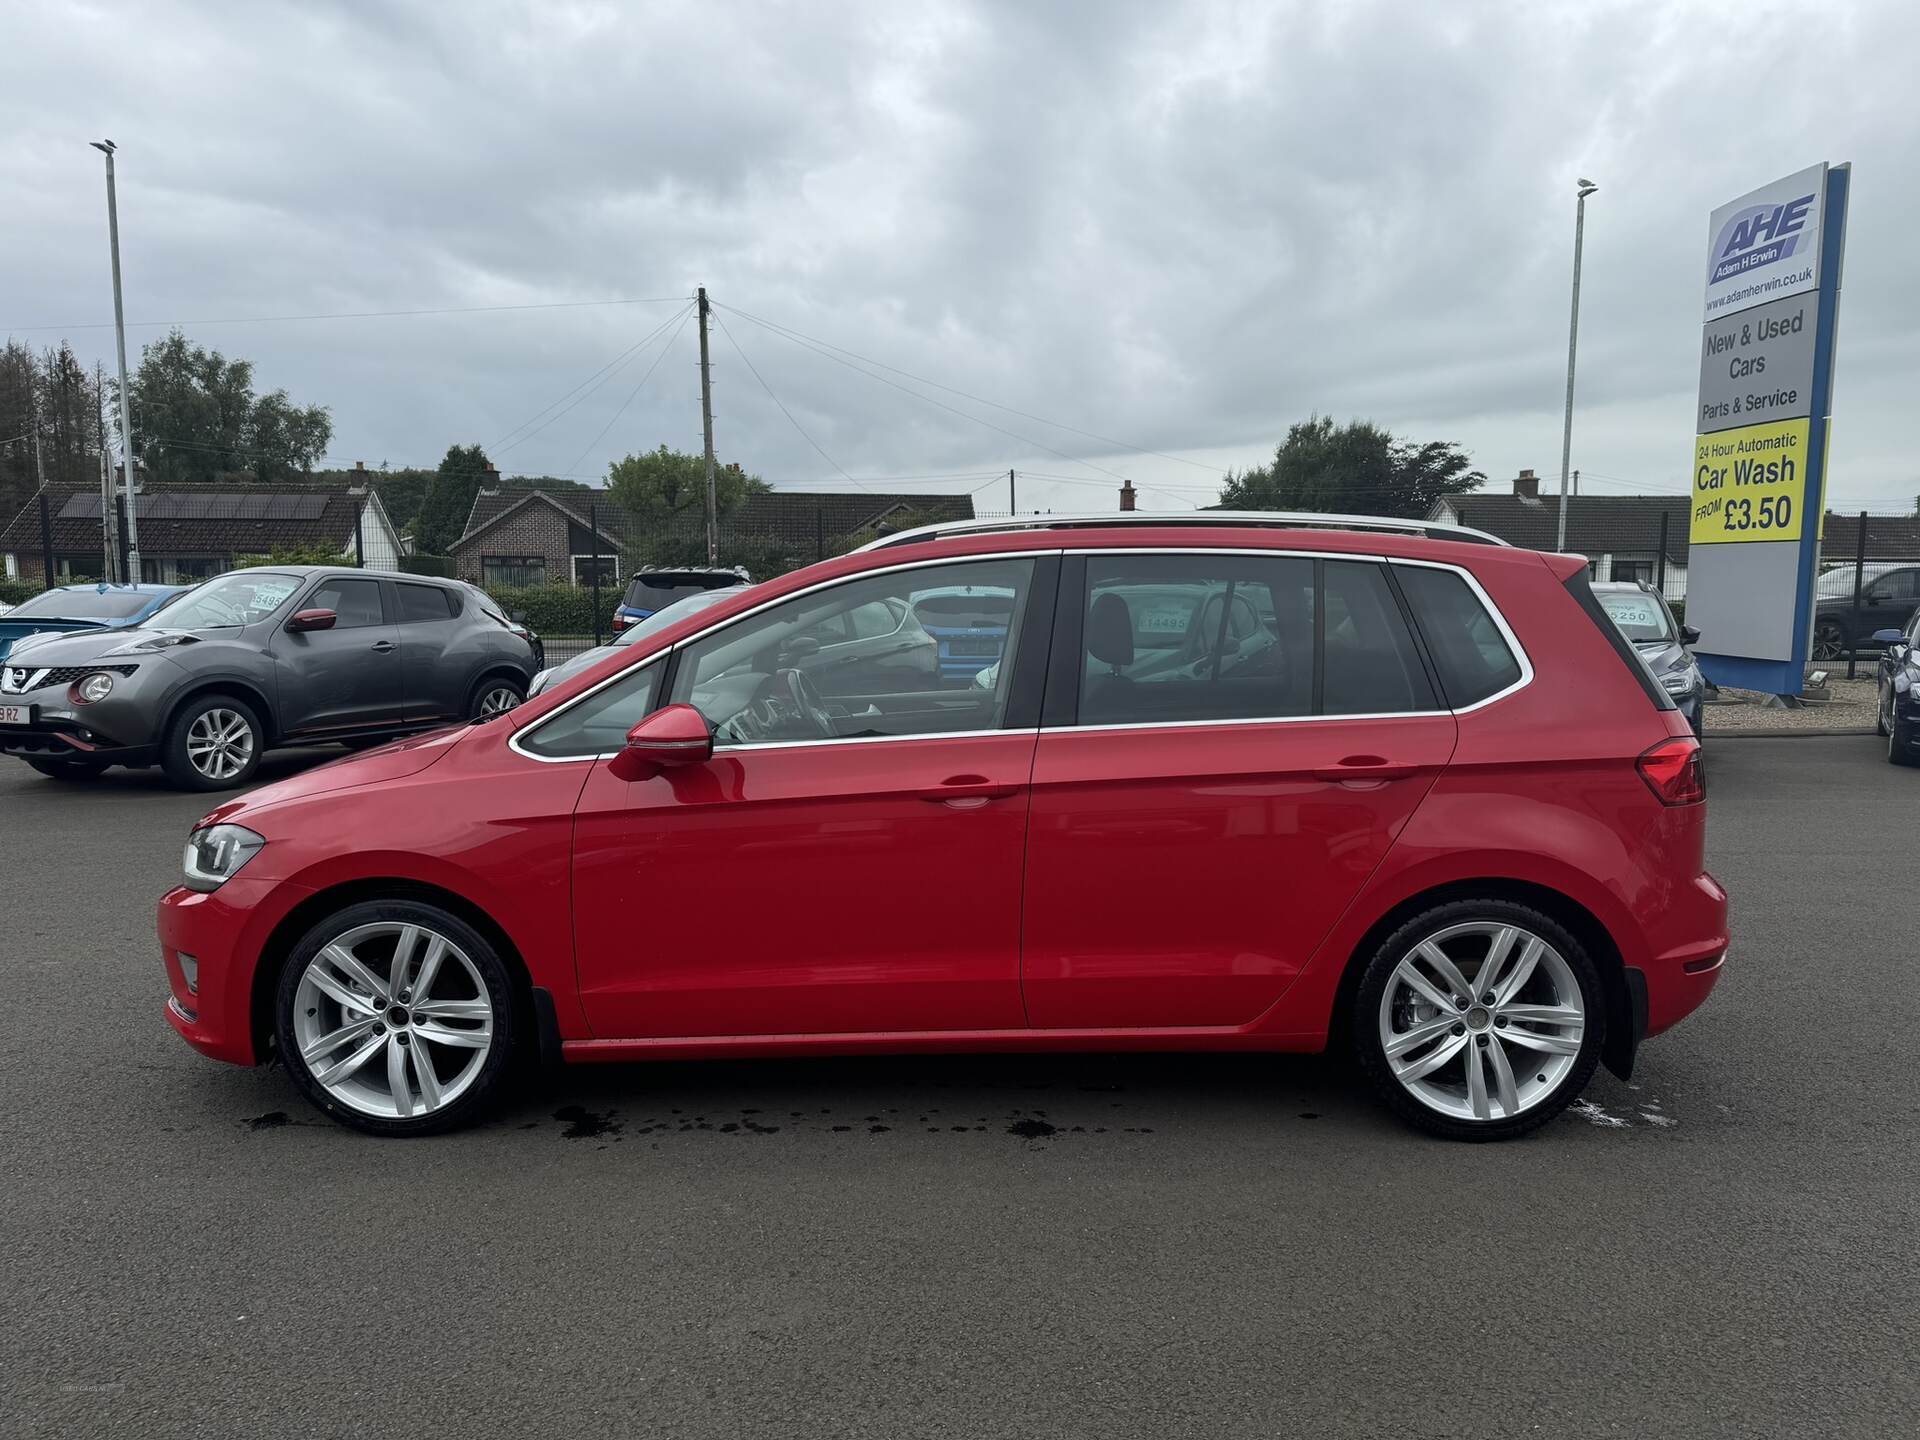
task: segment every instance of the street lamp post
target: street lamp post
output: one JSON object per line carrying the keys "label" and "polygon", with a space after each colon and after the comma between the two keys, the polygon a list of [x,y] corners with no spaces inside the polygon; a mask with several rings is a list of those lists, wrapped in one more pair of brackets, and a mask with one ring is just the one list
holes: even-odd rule
{"label": "street lamp post", "polygon": [[1576,223],[1566,391],[1556,550],[1562,552],[1566,549],[1567,508],[1579,309],[1585,201],[1599,187],[1583,177],[1577,181]]}
{"label": "street lamp post", "polygon": [[137,527],[137,506],[134,484],[134,460],[127,367],[114,163],[115,142],[108,140],[89,143],[105,155],[105,162],[117,347],[119,404],[123,462],[122,475],[126,498],[125,519],[128,548],[127,578],[130,583],[139,583],[142,577]]}

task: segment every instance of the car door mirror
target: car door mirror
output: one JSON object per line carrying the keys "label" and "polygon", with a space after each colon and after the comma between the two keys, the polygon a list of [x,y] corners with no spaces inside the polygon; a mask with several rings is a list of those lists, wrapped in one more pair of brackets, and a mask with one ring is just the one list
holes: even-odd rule
{"label": "car door mirror", "polygon": [[671,704],[647,716],[630,728],[623,748],[608,767],[619,779],[632,780],[646,778],[663,767],[697,764],[707,761],[713,754],[712,728],[704,715],[691,704]]}
{"label": "car door mirror", "polygon": [[297,633],[331,630],[337,624],[337,614],[333,609],[317,608],[298,611],[290,620],[285,628],[290,632]]}
{"label": "car door mirror", "polygon": [[1689,624],[1681,624],[1679,631],[1680,637],[1683,644],[1690,646],[1697,644],[1701,638],[1699,629]]}
{"label": "car door mirror", "polygon": [[1905,634],[1901,629],[1889,627],[1875,631],[1870,638],[1873,644],[1886,648],[1902,647],[1907,643]]}

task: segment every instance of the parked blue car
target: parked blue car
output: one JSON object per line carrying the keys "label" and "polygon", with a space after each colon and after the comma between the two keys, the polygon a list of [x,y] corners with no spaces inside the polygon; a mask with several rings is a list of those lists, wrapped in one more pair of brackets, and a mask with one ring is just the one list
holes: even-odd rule
{"label": "parked blue car", "polygon": [[1004,586],[948,586],[917,592],[912,597],[914,616],[938,645],[939,678],[947,685],[962,686],[970,684],[983,670],[997,665],[1006,645],[1015,593]]}
{"label": "parked blue car", "polygon": [[96,583],[63,586],[50,589],[0,615],[0,663],[35,635],[122,629],[142,624],[163,605],[188,587],[152,584],[135,585]]}

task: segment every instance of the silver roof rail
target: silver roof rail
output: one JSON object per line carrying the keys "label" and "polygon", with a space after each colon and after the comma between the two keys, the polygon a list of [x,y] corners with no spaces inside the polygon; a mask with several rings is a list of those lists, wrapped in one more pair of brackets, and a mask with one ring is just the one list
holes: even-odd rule
{"label": "silver roof rail", "polygon": [[919,527],[882,537],[858,548],[855,553],[956,536],[1057,529],[1079,529],[1129,526],[1330,529],[1419,536],[1425,538],[1505,546],[1509,543],[1490,533],[1468,527],[1414,519],[1307,512],[1201,510],[1173,512],[1099,512],[1076,514],[1045,514],[947,522]]}

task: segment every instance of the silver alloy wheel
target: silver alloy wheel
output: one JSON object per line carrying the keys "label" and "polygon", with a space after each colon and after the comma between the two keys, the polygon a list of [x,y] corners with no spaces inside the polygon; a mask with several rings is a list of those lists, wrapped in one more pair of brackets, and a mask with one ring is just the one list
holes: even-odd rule
{"label": "silver alloy wheel", "polygon": [[507,685],[495,685],[486,691],[481,700],[478,713],[482,717],[495,715],[514,709],[521,701],[519,694]]}
{"label": "silver alloy wheel", "polygon": [[493,1005],[479,969],[450,938],[424,925],[384,920],[354,927],[323,946],[307,963],[294,994],[294,1033],[301,1057],[315,1081],[337,1101],[361,1113],[387,1119],[421,1118],[454,1103],[478,1079],[491,1049],[494,1029]]}
{"label": "silver alloy wheel", "polygon": [[1494,921],[1472,921],[1443,928],[1414,946],[1393,970],[1381,999],[1378,1021],[1380,1039],[1390,1070],[1408,1093],[1429,1109],[1455,1119],[1488,1121],[1514,1118],[1551,1095],[1577,1061],[1585,1031],[1585,1002],[1570,965],[1546,940],[1520,926]]}
{"label": "silver alloy wheel", "polygon": [[217,706],[200,713],[190,724],[186,737],[186,749],[189,762],[198,773],[207,779],[218,782],[230,781],[240,775],[252,760],[256,744],[252,726],[245,716],[233,709]]}

